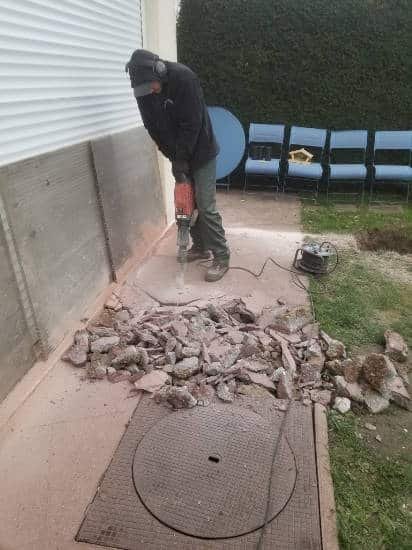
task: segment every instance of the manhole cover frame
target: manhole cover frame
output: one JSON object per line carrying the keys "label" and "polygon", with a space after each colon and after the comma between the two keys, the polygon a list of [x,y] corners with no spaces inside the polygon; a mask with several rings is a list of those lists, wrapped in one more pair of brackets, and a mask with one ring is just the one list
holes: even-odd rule
{"label": "manhole cover frame", "polygon": [[[162,419],[149,429],[137,445],[132,463],[132,477],[134,486],[139,499],[148,512],[161,523],[179,533],[201,539],[214,540],[229,539],[244,536],[259,530],[265,525],[268,493],[270,488],[271,507],[269,511],[268,522],[276,518],[288,504],[294,493],[298,474],[295,455],[286,437],[282,436],[275,461],[275,468],[272,468],[273,457],[280,426],[284,413],[279,412],[277,424],[270,424],[259,415],[247,409],[238,410],[211,407],[207,409],[201,409],[178,411]],[[203,518],[196,523],[196,517],[186,525],[180,519],[181,513],[177,519],[168,510],[161,498],[153,497],[152,491],[141,485],[149,479],[145,468],[147,447],[155,454],[156,450],[156,441],[162,443],[162,437],[168,433],[171,425],[177,427],[178,432],[172,442],[172,448],[167,447],[172,459],[177,450],[173,448],[179,441],[179,430],[185,429],[191,434],[196,430],[206,437],[213,433],[211,423],[220,428],[224,425],[231,427],[244,444],[242,436],[252,440],[252,444],[256,444],[261,437],[266,459],[263,469],[266,472],[257,492],[259,497],[259,510],[254,520],[248,519],[252,514],[245,514],[241,529],[235,527],[231,530],[215,521],[205,526]],[[225,467],[226,457],[215,441],[207,450],[203,448],[203,460],[212,468]],[[160,491],[173,478],[173,467],[169,472],[164,464],[160,468],[158,462],[153,466],[154,472],[161,472],[157,490]],[[280,483],[280,496],[276,501],[278,480]],[[282,475],[282,469],[276,469],[276,462],[285,468]],[[233,464],[228,466],[229,472],[235,469]],[[211,502],[200,500],[200,505]],[[183,510],[188,505],[182,502]],[[254,426],[253,432],[247,431]],[[242,513],[241,507],[237,510]],[[259,478],[255,471],[255,477]]]}

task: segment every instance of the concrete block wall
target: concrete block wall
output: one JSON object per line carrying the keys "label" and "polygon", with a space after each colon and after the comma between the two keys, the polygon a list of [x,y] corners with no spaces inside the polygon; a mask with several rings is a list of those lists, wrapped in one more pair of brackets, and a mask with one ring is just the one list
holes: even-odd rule
{"label": "concrete block wall", "polygon": [[166,219],[160,175],[155,148],[145,129],[141,128],[97,139],[92,142],[92,148],[98,185],[99,198],[101,202],[109,246],[110,258],[115,277],[120,275],[128,259],[143,253],[153,242],[159,234],[159,228],[165,228]]}
{"label": "concrete block wall", "polygon": [[[9,252],[9,245],[6,238],[7,222],[5,222],[6,228],[0,222],[0,342],[0,401],[6,396],[8,392],[34,362],[35,358],[34,342],[25,319],[16,278]],[[3,215],[0,219],[4,220]]]}
{"label": "concrete block wall", "polygon": [[86,142],[0,168],[0,293],[2,300],[0,311],[0,401],[32,365],[40,348],[47,353],[54,349],[115,277],[121,273],[135,256],[143,254],[166,228],[166,209],[156,150],[143,127]]}

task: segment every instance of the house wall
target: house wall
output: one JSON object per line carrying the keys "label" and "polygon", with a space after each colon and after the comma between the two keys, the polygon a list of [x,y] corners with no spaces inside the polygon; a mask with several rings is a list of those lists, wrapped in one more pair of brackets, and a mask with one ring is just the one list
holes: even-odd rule
{"label": "house wall", "polygon": [[[153,16],[143,0],[94,1],[89,3],[55,2],[48,0],[4,0],[0,7],[0,127],[8,129],[0,135],[0,292],[3,301],[0,310],[0,401],[41,355],[50,353],[85,315],[111,281],[122,276],[136,258],[140,258],[163,232],[172,216],[173,204],[168,170],[142,125],[124,68],[125,63],[134,49],[149,42],[158,44],[165,51],[169,44],[176,55],[174,0],[161,0],[162,15]],[[142,36],[152,32],[155,38]],[[30,18],[25,10],[30,6]],[[151,22],[146,25],[146,13]]]}

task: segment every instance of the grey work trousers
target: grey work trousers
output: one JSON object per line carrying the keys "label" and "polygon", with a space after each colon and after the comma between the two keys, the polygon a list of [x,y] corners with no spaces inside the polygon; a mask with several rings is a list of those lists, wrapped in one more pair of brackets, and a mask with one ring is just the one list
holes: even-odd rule
{"label": "grey work trousers", "polygon": [[195,224],[191,229],[191,235],[194,248],[204,251],[210,250],[216,260],[229,263],[230,253],[225,236],[225,232],[222,223],[222,219],[216,207],[216,157],[192,173],[193,177],[195,189],[195,194],[198,213],[198,218]]}

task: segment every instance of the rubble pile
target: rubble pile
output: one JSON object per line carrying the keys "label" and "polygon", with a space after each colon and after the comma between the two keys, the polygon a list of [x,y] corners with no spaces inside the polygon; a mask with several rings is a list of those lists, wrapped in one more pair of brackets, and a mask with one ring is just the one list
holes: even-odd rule
{"label": "rubble pile", "polygon": [[309,309],[305,306],[289,308],[285,305],[268,306],[258,313],[250,310],[240,298],[221,301],[197,302],[193,305],[171,307],[155,306],[138,313],[131,312],[116,301],[109,302],[102,318],[75,334],[74,343],[62,358],[77,367],[84,368],[88,378],[94,380],[108,378],[111,382],[130,381],[134,392],[149,392],[157,402],[169,404],[173,408],[189,408],[199,405],[206,405],[215,398],[231,404],[239,394],[251,396],[301,400],[306,406],[315,401],[345,413],[356,403],[375,413],[383,411],[392,401],[401,407],[411,409],[407,378],[397,362],[405,362],[408,354],[407,346],[400,335],[387,330],[385,334],[387,344],[385,354],[373,353],[363,357],[349,358],[343,343],[327,335],[313,320]]}

